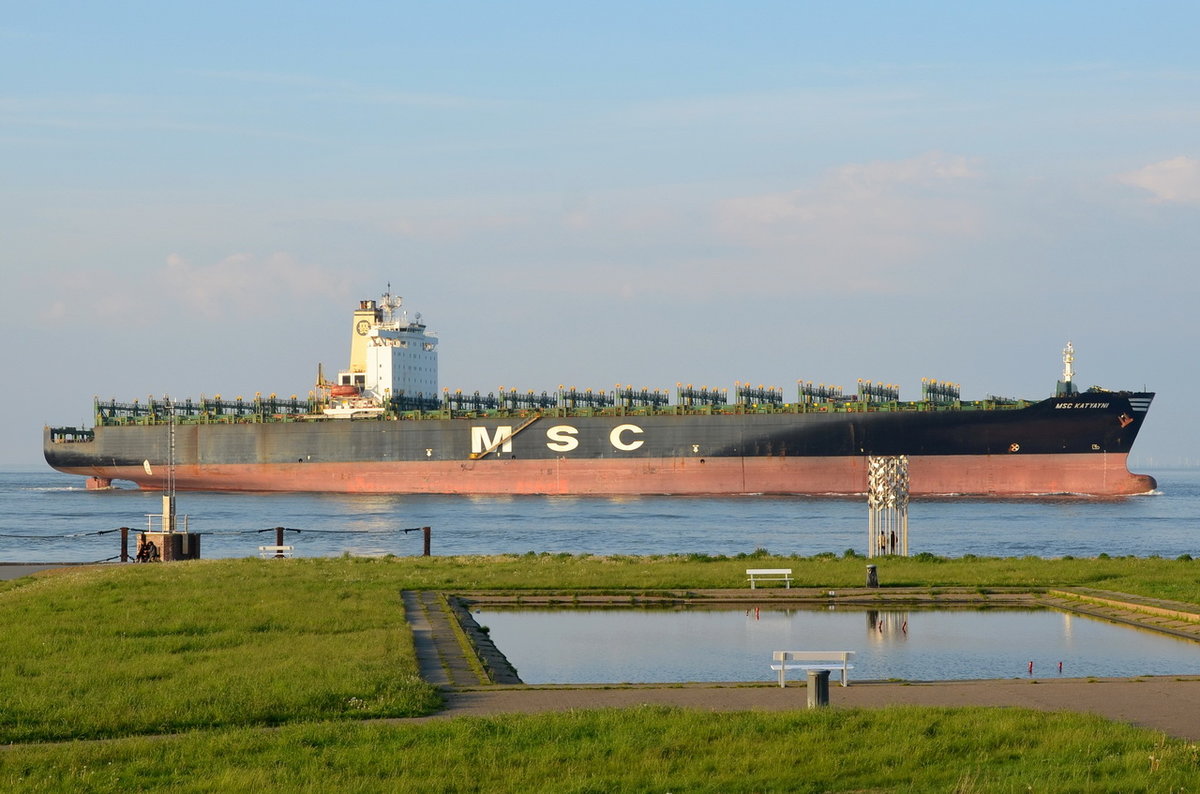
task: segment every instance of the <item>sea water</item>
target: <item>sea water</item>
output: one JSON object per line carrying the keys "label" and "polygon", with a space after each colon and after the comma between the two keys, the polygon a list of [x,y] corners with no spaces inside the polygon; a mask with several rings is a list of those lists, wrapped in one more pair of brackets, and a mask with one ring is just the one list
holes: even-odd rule
{"label": "sea water", "polygon": [[[660,496],[620,497],[279,494],[181,493],[176,496],[177,524],[201,535],[201,554],[206,558],[257,556],[258,546],[275,544],[275,527],[285,527],[284,541],[298,556],[379,555],[415,556],[423,552],[423,527],[429,527],[433,555],[482,555],[535,552],[610,555],[704,554],[733,555],[764,549],[778,555],[866,552],[868,515],[865,499],[773,496],[703,497]],[[912,500],[909,509],[910,552],[952,557],[976,556],[1200,556],[1200,469],[1153,471],[1160,484],[1154,493],[1122,498],[1047,497],[1035,499],[940,498]],[[145,531],[151,514],[162,514],[161,494],[131,487],[88,492],[82,478],[35,465],[0,467],[0,562],[89,562],[113,558],[120,553],[119,527]]]}

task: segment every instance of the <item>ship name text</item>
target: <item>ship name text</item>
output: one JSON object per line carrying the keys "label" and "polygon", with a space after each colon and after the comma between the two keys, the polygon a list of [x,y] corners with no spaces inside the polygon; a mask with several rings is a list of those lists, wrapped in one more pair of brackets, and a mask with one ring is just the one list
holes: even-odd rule
{"label": "ship name text", "polygon": [[1109,403],[1105,402],[1095,402],[1081,403],[1074,402],[1070,403],[1060,403],[1056,405],[1056,409],[1104,409],[1109,407]]}
{"label": "ship name text", "polygon": [[[492,431],[485,427],[473,426],[471,430],[471,448],[473,454],[480,454],[490,450],[498,449],[502,452],[512,452],[512,438],[514,434],[512,426],[498,426]],[[578,429],[570,425],[556,425],[545,429],[546,447],[555,452],[566,453],[579,447]],[[606,439],[614,449],[622,451],[635,451],[644,445],[644,440],[637,437],[645,432],[639,426],[632,424],[621,424],[611,429]]]}

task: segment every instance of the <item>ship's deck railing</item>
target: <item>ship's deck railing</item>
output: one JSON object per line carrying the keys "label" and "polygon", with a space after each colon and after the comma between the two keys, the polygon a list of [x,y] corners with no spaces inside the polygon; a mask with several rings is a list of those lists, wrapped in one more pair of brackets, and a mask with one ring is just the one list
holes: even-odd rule
{"label": "ship's deck railing", "polygon": [[[962,401],[954,403],[912,402],[872,403],[846,400],[828,403],[744,404],[638,406],[558,406],[535,411],[547,417],[628,416],[662,416],[747,414],[794,414],[825,413],[834,414],[890,412],[935,412],[1016,409],[1031,406],[1036,401]],[[398,417],[405,419],[426,419],[508,417],[524,417],[534,413],[534,409],[512,409],[498,407],[493,409],[471,410],[452,410],[425,412],[407,412]]]}
{"label": "ship's deck railing", "polygon": [[756,388],[748,384],[735,383],[735,392],[738,405],[783,405],[783,393],[780,387],[766,387],[760,386]]}
{"label": "ship's deck railing", "polygon": [[121,404],[115,400],[103,401],[96,399],[94,403],[96,425],[139,424],[155,424],[173,421],[185,423],[230,421],[237,420],[265,421],[304,416],[316,412],[317,406],[313,399],[284,398],[257,395],[249,402],[238,396],[235,400],[201,397],[197,402],[189,398],[179,401],[168,398],[149,397],[144,403],[138,400]]}
{"label": "ship's deck railing", "polygon": [[[819,402],[772,403],[768,402],[669,404],[662,393],[658,404],[644,404],[628,399],[616,402],[611,394],[594,393],[589,401],[585,392],[563,393],[575,399],[504,391],[502,400],[493,395],[463,395],[453,399],[391,400],[382,416],[373,419],[427,420],[453,418],[524,417],[534,414],[557,417],[620,416],[666,416],[744,414],[785,414],[976,411],[1011,410],[1031,406],[1035,401],[992,398],[976,401],[947,401],[944,396],[934,400],[874,402],[845,397]],[[96,402],[96,426],[168,424],[171,420],[180,425],[264,423],[332,420],[322,415],[319,400],[257,398],[252,401],[206,399],[175,402],[151,399],[144,403]],[[60,442],[91,440],[90,431],[73,428],[51,428],[51,439]]]}
{"label": "ship's deck railing", "polygon": [[70,427],[62,427],[60,428],[49,428],[49,438],[52,443],[61,443],[65,442],[69,443],[82,441],[87,442],[93,441],[95,436],[94,430]]}

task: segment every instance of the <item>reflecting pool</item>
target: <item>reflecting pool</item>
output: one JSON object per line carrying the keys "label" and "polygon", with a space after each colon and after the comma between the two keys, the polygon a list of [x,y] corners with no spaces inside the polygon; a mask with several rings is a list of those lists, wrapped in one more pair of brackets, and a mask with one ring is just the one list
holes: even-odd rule
{"label": "reflecting pool", "polygon": [[478,606],[471,611],[527,684],[566,683],[743,682],[775,680],[769,665],[773,650],[855,651],[850,680],[939,680],[1032,677],[1115,677],[1200,674],[1200,643],[1052,609],[908,610],[738,608],[734,609],[649,609],[617,608],[517,609]]}

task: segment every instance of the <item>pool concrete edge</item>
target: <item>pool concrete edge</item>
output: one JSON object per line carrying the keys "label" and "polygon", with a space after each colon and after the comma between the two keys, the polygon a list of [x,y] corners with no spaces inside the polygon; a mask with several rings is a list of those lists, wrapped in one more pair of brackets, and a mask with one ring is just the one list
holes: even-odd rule
{"label": "pool concrete edge", "polygon": [[[852,686],[832,692],[832,708],[870,708],[911,705],[930,707],[992,706],[1092,713],[1105,718],[1163,732],[1184,739],[1200,742],[1200,675],[1067,679],[1014,678],[943,681],[855,681]],[[470,716],[541,713],[579,709],[644,707],[651,705],[712,711],[789,710],[806,708],[805,686],[802,681],[783,690],[772,682],[700,682],[657,684],[586,684],[534,685],[481,682],[444,685],[445,707],[435,715],[403,720],[416,723]],[[943,606],[959,604],[967,608],[982,602],[998,606],[1043,606],[1100,617],[1200,641],[1200,624],[1190,624],[1194,632],[1181,635],[1161,622],[1169,619],[1138,610],[1142,597],[1085,588],[1042,590],[1007,588],[989,590],[946,588],[882,588],[870,591],[854,590],[834,591],[840,603]],[[455,594],[468,611],[472,596],[494,604],[531,605],[530,596],[544,600],[534,605],[587,606],[603,603],[616,606],[665,604],[662,592],[597,595],[506,593],[491,591]],[[671,594],[670,603],[822,602],[830,597],[828,588],[777,594],[762,599],[763,590],[695,591]],[[1193,606],[1153,599],[1154,608],[1191,612]],[[1093,615],[1101,606],[1085,602],[1080,595],[1116,603],[1103,605],[1108,614]],[[448,624],[431,628],[434,635],[452,631]],[[450,637],[455,654],[466,653],[457,640]]]}
{"label": "pool concrete edge", "polygon": [[1061,588],[1047,591],[1041,600],[1049,606],[1084,615],[1189,640],[1200,642],[1200,614],[1194,606],[1184,603],[1087,588]]}
{"label": "pool concrete edge", "polygon": [[[600,594],[552,592],[474,591],[443,594],[470,647],[460,649],[463,654],[472,652],[491,680],[479,684],[484,688],[502,685],[525,687],[513,665],[471,615],[471,607],[629,608],[646,607],[727,608],[731,606],[822,606],[946,608],[1051,608],[1200,642],[1200,614],[1191,605],[1087,588],[1038,589],[1020,588],[895,587],[889,588],[790,588],[609,593]],[[752,687],[759,683],[692,682],[688,684],[662,683],[651,686],[719,686]],[[608,683],[602,684],[563,685],[563,689],[590,686],[609,688],[641,685]],[[934,683],[913,681],[908,684]]]}

